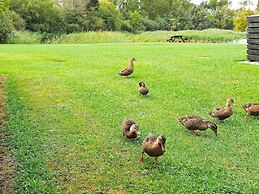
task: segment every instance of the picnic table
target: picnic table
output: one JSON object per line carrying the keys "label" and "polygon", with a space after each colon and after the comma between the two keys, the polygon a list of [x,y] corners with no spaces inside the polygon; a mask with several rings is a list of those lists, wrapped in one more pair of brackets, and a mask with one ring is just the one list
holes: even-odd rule
{"label": "picnic table", "polygon": [[166,40],[169,42],[173,42],[177,39],[181,40],[179,41],[181,42],[185,42],[186,38],[183,38],[183,35],[173,35],[175,36],[171,36],[170,39]]}

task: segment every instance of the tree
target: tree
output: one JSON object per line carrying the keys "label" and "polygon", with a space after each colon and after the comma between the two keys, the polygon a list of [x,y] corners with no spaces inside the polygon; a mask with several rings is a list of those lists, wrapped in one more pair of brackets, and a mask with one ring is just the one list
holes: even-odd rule
{"label": "tree", "polygon": [[191,13],[190,18],[192,26],[189,26],[191,30],[192,29],[203,30],[209,28],[214,25],[213,24],[210,19],[210,17],[211,13],[207,10],[205,5],[203,4],[199,5],[201,6],[194,6]]}
{"label": "tree", "polygon": [[0,14],[8,10],[9,8],[9,0],[1,0],[0,3]]}
{"label": "tree", "polygon": [[4,0],[0,1],[0,43],[6,43],[6,42],[8,38],[11,34],[13,28],[11,19],[9,13],[9,1],[7,0]]}
{"label": "tree", "polygon": [[253,4],[251,0],[244,0],[240,2],[241,8],[245,9],[249,6]]}
{"label": "tree", "polygon": [[250,10],[242,9],[243,8],[239,9],[234,19],[234,30],[239,31],[246,31],[247,27],[247,17],[254,14],[254,12]]}
{"label": "tree", "polygon": [[26,22],[26,29],[31,30],[29,31],[48,32],[57,32],[62,31],[62,19],[60,11],[55,7],[53,2],[49,0],[40,0],[42,1],[34,0],[11,0],[10,9],[14,11],[19,14],[22,19]]}
{"label": "tree", "polygon": [[103,29],[106,30],[110,31],[119,30],[121,29],[121,16],[119,11],[117,10],[115,5],[111,1],[105,0],[101,0],[100,3],[99,11],[100,17],[103,21]]}
{"label": "tree", "polygon": [[216,10],[217,6],[218,5],[217,0],[210,0],[208,4],[208,8],[213,9],[211,10]]}

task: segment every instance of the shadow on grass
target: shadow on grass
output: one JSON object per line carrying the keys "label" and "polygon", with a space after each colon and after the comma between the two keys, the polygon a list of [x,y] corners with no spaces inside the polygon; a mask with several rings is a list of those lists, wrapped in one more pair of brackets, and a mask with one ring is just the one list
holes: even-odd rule
{"label": "shadow on grass", "polygon": [[145,96],[144,96],[140,94],[138,94],[139,99],[148,100],[153,100],[157,98],[153,95],[151,94],[149,94]]}
{"label": "shadow on grass", "polygon": [[218,133],[217,137],[214,133],[213,131],[213,133],[209,133],[204,131],[197,131],[196,129],[195,134],[195,136],[192,135],[191,131],[187,130],[185,130],[185,134],[191,137],[195,138],[199,138],[214,139],[218,139],[220,135]]}
{"label": "shadow on grass", "polygon": [[130,139],[125,137],[122,137],[122,138],[125,144],[126,143],[130,143],[136,145],[142,145],[142,139],[138,138],[134,139]]}

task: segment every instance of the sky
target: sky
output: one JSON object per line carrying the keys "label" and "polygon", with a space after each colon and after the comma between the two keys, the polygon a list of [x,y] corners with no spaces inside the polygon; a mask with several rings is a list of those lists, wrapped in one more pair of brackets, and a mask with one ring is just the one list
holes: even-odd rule
{"label": "sky", "polygon": [[[232,8],[234,9],[238,9],[240,7],[239,4],[242,0],[232,0]],[[258,0],[251,0],[252,3],[253,1],[253,6],[251,6],[251,10],[252,8],[254,10],[256,7]],[[205,0],[192,0],[190,1],[196,4],[199,4],[203,1]]]}

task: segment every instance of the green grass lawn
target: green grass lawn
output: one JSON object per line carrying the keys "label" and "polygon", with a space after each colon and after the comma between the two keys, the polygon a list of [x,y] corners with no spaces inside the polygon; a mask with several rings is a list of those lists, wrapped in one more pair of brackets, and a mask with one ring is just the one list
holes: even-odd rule
{"label": "green grass lawn", "polygon": [[[244,122],[245,114],[241,108],[244,103],[259,100],[259,66],[240,64],[239,61],[246,60],[246,48],[242,45],[220,44],[128,44],[56,45],[0,45],[0,74],[6,76],[7,108],[7,121],[3,128],[11,133],[9,140],[16,160],[18,175],[15,188],[18,193],[77,193],[101,191],[108,193],[258,193],[259,155],[258,150],[259,118],[250,117]],[[218,137],[210,130],[199,132],[196,138],[176,121],[178,117],[188,114],[196,114],[213,121],[207,113],[214,107],[224,106],[229,97],[235,99],[234,115],[219,126]],[[167,137],[166,152],[159,160],[159,164],[155,165],[153,159],[146,156],[144,165],[139,163],[142,140],[151,133],[163,134]],[[129,117],[140,124],[141,136],[138,141],[129,141],[121,137],[121,121]],[[118,77],[117,72],[124,68],[133,56],[137,59],[135,74],[129,79]],[[138,85],[139,81],[144,81],[150,89],[150,94],[146,97],[138,96]]]}

